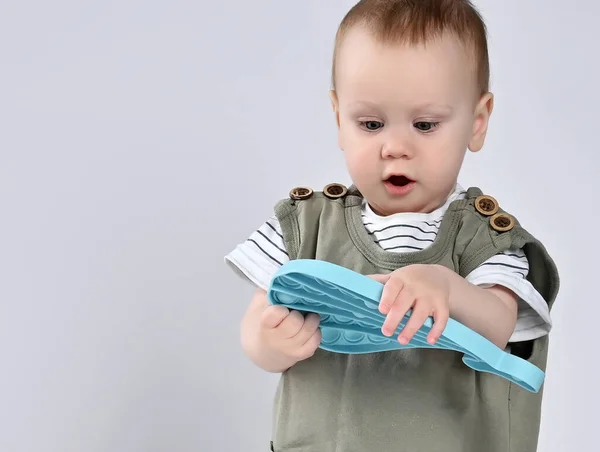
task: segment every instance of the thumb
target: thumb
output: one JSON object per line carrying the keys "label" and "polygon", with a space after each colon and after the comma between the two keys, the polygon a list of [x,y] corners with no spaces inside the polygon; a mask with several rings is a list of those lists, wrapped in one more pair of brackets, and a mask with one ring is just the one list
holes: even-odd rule
{"label": "thumb", "polygon": [[383,284],[384,284],[390,279],[391,275],[391,273],[389,274],[379,274],[365,275],[368,276],[370,278],[375,280]]}
{"label": "thumb", "polygon": [[272,329],[277,327],[290,313],[289,309],[283,306],[270,305],[263,312],[261,316],[261,326],[268,329]]}

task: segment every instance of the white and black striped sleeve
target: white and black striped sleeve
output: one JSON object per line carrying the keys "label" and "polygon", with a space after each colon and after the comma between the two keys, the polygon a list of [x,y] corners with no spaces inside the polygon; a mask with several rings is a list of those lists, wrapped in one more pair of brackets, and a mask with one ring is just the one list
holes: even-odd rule
{"label": "white and black striped sleeve", "polygon": [[257,286],[267,290],[274,275],[281,266],[289,261],[289,256],[285,248],[284,242],[280,225],[276,217],[272,216],[259,228],[250,235],[247,240],[240,244],[224,258],[226,263],[240,275],[246,278]]}
{"label": "white and black striped sleeve", "polygon": [[517,324],[509,342],[516,342],[534,339],[544,336],[550,332],[552,325],[549,309],[547,304],[541,295],[526,278],[529,271],[529,264],[525,254],[522,250],[518,249],[497,254],[470,273],[466,278],[470,283],[483,287],[498,285],[505,287],[513,291],[519,298],[519,304]]}

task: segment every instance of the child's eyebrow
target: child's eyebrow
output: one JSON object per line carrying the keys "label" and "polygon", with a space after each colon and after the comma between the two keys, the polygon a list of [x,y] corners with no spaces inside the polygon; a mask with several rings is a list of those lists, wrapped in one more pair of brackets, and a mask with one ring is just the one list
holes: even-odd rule
{"label": "child's eyebrow", "polygon": [[381,108],[381,105],[378,104],[374,102],[368,101],[364,101],[361,100],[357,101],[353,101],[346,104],[347,108],[370,108],[374,109]]}
{"label": "child's eyebrow", "polygon": [[452,106],[445,104],[439,104],[430,102],[414,106],[414,112],[431,112],[432,110],[438,113],[447,114],[451,114],[454,110]]}
{"label": "child's eyebrow", "polygon": [[[440,114],[450,114],[454,111],[453,107],[447,104],[431,102],[425,102],[427,103],[418,104],[414,106],[409,107],[413,113],[434,112]],[[358,101],[353,101],[346,104],[346,107],[350,109],[358,109],[362,108],[375,109],[380,109],[384,106],[371,101],[360,100],[356,100]]]}

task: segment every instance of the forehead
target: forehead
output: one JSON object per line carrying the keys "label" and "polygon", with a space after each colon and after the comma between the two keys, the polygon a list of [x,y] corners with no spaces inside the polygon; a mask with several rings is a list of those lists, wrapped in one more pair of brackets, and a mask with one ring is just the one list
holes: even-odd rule
{"label": "forehead", "polygon": [[385,100],[393,96],[401,98],[407,102],[438,102],[455,103],[473,95],[476,90],[476,74],[474,60],[460,40],[451,35],[446,35],[425,44],[413,45],[402,43],[387,44],[379,42],[366,30],[360,27],[355,27],[345,36],[338,53],[336,63],[336,90],[339,96],[354,96]]}

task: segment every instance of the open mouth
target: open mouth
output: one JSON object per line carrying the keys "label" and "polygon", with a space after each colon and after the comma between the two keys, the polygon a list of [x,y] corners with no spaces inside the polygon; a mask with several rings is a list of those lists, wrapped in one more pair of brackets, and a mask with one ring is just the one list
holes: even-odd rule
{"label": "open mouth", "polygon": [[393,175],[387,179],[387,183],[388,182],[394,186],[399,187],[403,187],[409,184],[413,181],[406,177],[407,176],[399,175]]}

